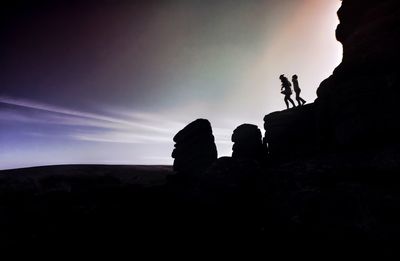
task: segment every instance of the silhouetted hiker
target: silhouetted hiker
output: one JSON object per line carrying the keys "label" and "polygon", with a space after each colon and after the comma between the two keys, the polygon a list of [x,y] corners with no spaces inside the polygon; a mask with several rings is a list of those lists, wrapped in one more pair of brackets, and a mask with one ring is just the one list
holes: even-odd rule
{"label": "silhouetted hiker", "polygon": [[296,95],[296,99],[298,103],[299,106],[303,105],[307,102],[305,100],[300,97],[300,94],[301,90],[299,86],[298,80],[298,76],[297,75],[293,75],[292,78],[293,88]]}
{"label": "silhouetted hiker", "polygon": [[280,77],[279,77],[282,83],[281,92],[281,93],[285,95],[285,96],[284,100],[287,107],[287,109],[289,109],[289,105],[288,101],[290,101],[294,108],[295,107],[296,107],[294,102],[290,97],[292,93],[291,87],[291,83],[290,82],[284,75],[280,75]]}

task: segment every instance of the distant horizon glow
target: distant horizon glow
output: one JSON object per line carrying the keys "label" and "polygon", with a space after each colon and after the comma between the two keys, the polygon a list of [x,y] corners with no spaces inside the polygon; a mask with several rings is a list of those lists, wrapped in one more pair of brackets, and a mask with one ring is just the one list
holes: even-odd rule
{"label": "distant horizon glow", "polygon": [[342,1],[320,0],[273,0],[221,1],[215,4],[197,0],[189,2],[174,0],[167,3],[163,2],[148,4],[138,2],[113,4],[66,4],[32,8],[24,12],[14,8],[14,14],[2,22],[0,29],[2,53],[5,58],[1,60],[0,117],[0,169],[62,164],[172,165],[173,136],[182,128],[197,118],[209,119],[213,128],[219,156],[231,156],[231,136],[234,129],[244,123],[257,124],[263,133],[263,118],[265,114],[285,109],[278,76],[284,73],[289,79],[294,74],[298,75],[303,98],[309,103],[315,101],[318,85],[331,74],[342,58],[342,46],[335,38],[335,31],[338,21],[336,13]]}

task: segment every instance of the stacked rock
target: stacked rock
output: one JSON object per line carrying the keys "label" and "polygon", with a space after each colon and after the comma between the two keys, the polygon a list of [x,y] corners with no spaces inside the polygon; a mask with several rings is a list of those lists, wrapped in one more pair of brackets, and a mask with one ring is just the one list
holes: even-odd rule
{"label": "stacked rock", "polygon": [[175,143],[175,148],[172,153],[172,157],[174,158],[174,163],[173,167],[176,172],[180,174],[195,175],[205,171],[217,158],[217,151],[211,125],[209,121],[205,119],[197,119],[178,132],[173,139]]}
{"label": "stacked rock", "polygon": [[232,157],[236,159],[241,159],[262,160],[263,156],[265,150],[262,141],[262,137],[260,129],[255,125],[247,124],[243,124],[236,128],[233,133],[231,141],[234,142],[233,149]]}

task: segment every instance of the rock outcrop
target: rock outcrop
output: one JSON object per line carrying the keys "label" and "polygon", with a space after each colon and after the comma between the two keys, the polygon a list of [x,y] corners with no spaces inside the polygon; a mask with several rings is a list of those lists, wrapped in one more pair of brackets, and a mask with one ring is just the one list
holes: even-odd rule
{"label": "rock outcrop", "polygon": [[173,167],[176,172],[180,174],[195,175],[204,171],[217,159],[217,151],[211,125],[209,121],[205,119],[197,119],[178,132],[173,139],[175,143],[175,148],[172,153],[172,157],[174,158],[174,163]]}
{"label": "rock outcrop", "polygon": [[264,141],[268,148],[269,157],[273,160],[279,160],[277,161],[287,160],[315,153],[321,149],[318,140],[318,136],[316,132],[315,111],[315,104],[308,104],[308,105],[297,107],[293,109],[269,114],[264,117],[264,122],[265,134]]}
{"label": "rock outcrop", "polygon": [[[400,195],[399,191],[400,181],[398,174],[400,167],[400,123],[397,116],[400,112],[397,102],[400,92],[399,76],[400,42],[400,2],[396,0],[343,0],[343,5],[338,14],[341,22],[337,30],[337,39],[344,45],[344,59],[331,76],[319,85],[317,102],[307,105],[269,114],[264,119],[265,137],[261,144],[261,134],[256,126],[247,124],[239,126],[231,136],[234,143],[232,157],[225,157],[217,160],[201,174],[202,178],[180,197],[186,200],[191,193],[195,195],[193,202],[200,202],[199,206],[211,206],[212,220],[217,210],[223,209],[222,221],[212,228],[219,227],[232,217],[236,218],[225,228],[238,227],[258,231],[276,238],[286,240],[290,238],[300,240],[317,238],[322,239],[349,240],[356,242],[367,239],[396,239],[400,232]],[[269,148],[266,160],[257,161],[265,152],[265,147]],[[180,169],[180,162],[176,162],[176,170]],[[177,138],[177,151],[181,143]],[[185,183],[180,189],[188,188]],[[196,170],[187,167],[185,171]]]}
{"label": "rock outcrop", "polygon": [[265,151],[262,143],[262,137],[260,129],[256,125],[248,124],[242,124],[234,130],[233,134],[231,138],[232,142],[234,142],[233,149],[232,157],[236,159],[247,159],[260,161],[263,157],[264,151]]}
{"label": "rock outcrop", "polygon": [[398,49],[400,45],[400,2],[393,0],[344,0],[338,14],[340,22],[336,31],[336,37],[343,45],[343,60],[330,77],[322,82],[317,91],[318,98],[313,106],[275,113],[266,116],[264,120],[266,132],[265,141],[269,146],[270,155],[281,155],[285,154],[298,155],[305,150],[309,152],[316,151],[355,151],[372,150],[400,145],[400,128],[398,98],[400,94],[400,63],[400,53]]}
{"label": "rock outcrop", "polygon": [[326,145],[336,148],[356,148],[365,149],[386,144],[399,143],[400,124],[398,117],[400,110],[397,99],[400,93],[400,67],[399,63],[400,57],[399,47],[400,43],[400,2],[395,0],[344,0],[338,12],[340,23],[336,31],[336,37],[343,45],[343,61],[335,70],[332,76],[322,82],[317,92],[318,96],[317,103],[318,107],[317,118],[320,132]]}
{"label": "rock outcrop", "polygon": [[277,224],[285,220],[281,227],[288,227],[291,234],[303,237],[305,233],[314,238],[347,239],[351,240],[368,239],[388,239],[396,238],[400,231],[399,218],[400,195],[398,189],[400,182],[398,175],[399,171],[400,123],[398,117],[400,110],[398,99],[400,92],[400,66],[398,62],[400,58],[400,2],[393,0],[343,0],[342,6],[338,12],[340,23],[336,32],[337,39],[343,44],[343,60],[330,77],[322,82],[317,92],[318,97],[315,103],[310,105],[267,115],[264,119],[266,132],[265,141],[268,145],[270,158],[277,159],[291,155],[283,161],[268,167],[265,184],[268,201],[265,206],[279,213],[273,222]]}

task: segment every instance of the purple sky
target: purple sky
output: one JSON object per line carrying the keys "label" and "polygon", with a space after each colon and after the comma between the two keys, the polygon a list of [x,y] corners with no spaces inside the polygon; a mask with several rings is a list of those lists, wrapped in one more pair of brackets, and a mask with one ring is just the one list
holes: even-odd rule
{"label": "purple sky", "polygon": [[315,92],[320,82],[331,74],[340,61],[342,49],[334,34],[337,23],[336,12],[340,5],[340,0],[282,0],[210,1],[204,0],[110,1],[28,1],[17,0],[3,6],[0,12],[0,125],[0,169],[39,165],[85,163],[122,164],[172,164],[173,135],[192,120],[201,117],[211,119],[220,156],[231,154],[230,137],[234,128],[243,123],[253,123],[262,126],[263,115],[285,107],[280,92],[279,74],[298,74],[303,97],[311,103],[316,97]]}

